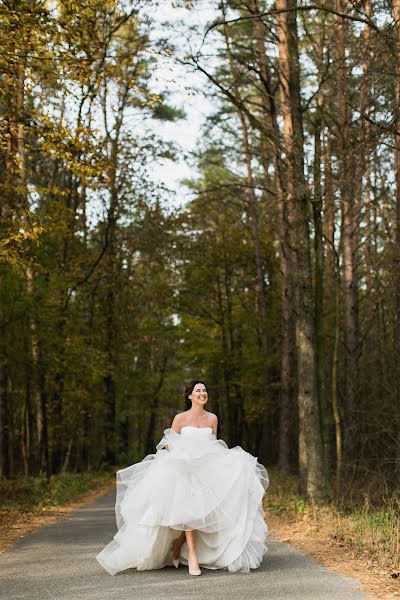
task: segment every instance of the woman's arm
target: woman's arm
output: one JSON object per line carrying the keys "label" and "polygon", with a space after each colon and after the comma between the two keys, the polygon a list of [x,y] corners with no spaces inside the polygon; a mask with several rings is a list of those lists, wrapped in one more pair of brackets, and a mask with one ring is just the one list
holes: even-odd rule
{"label": "woman's arm", "polygon": [[180,413],[174,417],[171,427],[171,429],[177,433],[180,433],[180,431],[182,423],[182,418]]}
{"label": "woman's arm", "polygon": [[218,419],[216,415],[214,413],[212,416],[212,430],[214,435],[217,436],[218,423]]}
{"label": "woman's arm", "polygon": [[[180,433],[181,425],[181,421],[180,414],[177,414],[174,418],[171,427],[171,429],[177,433]],[[169,451],[169,448],[167,444],[164,447],[165,449]]]}

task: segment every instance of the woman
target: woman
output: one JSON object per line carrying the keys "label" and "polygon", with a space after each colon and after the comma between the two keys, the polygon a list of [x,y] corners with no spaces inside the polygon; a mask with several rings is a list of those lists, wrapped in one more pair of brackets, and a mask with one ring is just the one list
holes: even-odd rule
{"label": "woman", "polygon": [[266,468],[239,446],[229,449],[223,440],[217,438],[218,421],[216,415],[205,410],[208,397],[205,383],[194,379],[185,390],[185,411],[176,415],[157,447],[157,453],[146,457],[140,462],[117,472],[117,496],[115,508],[118,530],[113,540],[95,557],[111,575],[128,568],[140,570],[157,569],[172,564],[177,568],[180,562],[188,566],[189,575],[201,575],[200,567],[245,572],[258,567],[266,550],[267,527],[265,523],[262,499],[269,482]]}

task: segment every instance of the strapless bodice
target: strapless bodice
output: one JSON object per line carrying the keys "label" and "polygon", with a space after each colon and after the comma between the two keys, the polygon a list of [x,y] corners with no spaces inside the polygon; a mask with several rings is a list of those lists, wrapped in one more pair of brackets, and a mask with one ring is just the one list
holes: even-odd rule
{"label": "strapless bodice", "polygon": [[164,435],[160,442],[156,445],[157,450],[162,450],[168,445],[168,451],[164,452],[168,461],[171,457],[176,458],[182,461],[187,461],[190,463],[192,459],[201,457],[206,455],[220,453],[227,449],[226,443],[222,440],[218,440],[215,435],[211,426],[205,427],[200,427],[189,425],[182,426],[179,433],[171,428],[164,429]]}
{"label": "strapless bodice", "polygon": [[188,426],[185,426],[181,427],[180,433],[186,435],[188,432],[193,431],[197,432],[198,431],[205,431],[209,433],[212,433],[212,427],[204,427]]}

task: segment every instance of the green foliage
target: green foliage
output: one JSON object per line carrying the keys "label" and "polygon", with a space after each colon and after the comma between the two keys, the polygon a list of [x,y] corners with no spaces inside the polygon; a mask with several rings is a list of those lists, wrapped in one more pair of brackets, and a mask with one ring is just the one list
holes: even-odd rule
{"label": "green foliage", "polygon": [[25,217],[20,222],[20,228],[17,230],[17,225],[13,222],[13,228],[0,238],[0,266],[8,265],[12,269],[17,271],[23,269],[27,264],[32,253],[32,248],[40,243],[40,238],[44,231],[44,227],[34,222],[27,226]]}
{"label": "green foliage", "polygon": [[43,477],[32,477],[20,480],[0,480],[0,510],[39,511],[47,507],[62,505],[79,498],[86,493],[103,487],[112,482],[112,473],[107,471],[97,472],[88,472],[82,473],[66,473],[52,476],[49,481]]}
{"label": "green foliage", "polygon": [[[117,461],[119,455],[143,453],[153,442],[154,431],[147,432],[147,422],[152,410],[162,412],[160,394],[170,386],[165,372],[174,359],[173,288],[175,281],[171,244],[174,234],[174,218],[167,218],[159,202],[163,192],[151,179],[151,172],[160,159],[174,159],[174,148],[152,133],[132,131],[128,118],[144,119],[150,117],[175,120],[184,113],[164,102],[167,94],[153,89],[157,59],[148,56],[151,44],[149,23],[138,13],[113,0],[81,2],[62,1],[50,12],[45,2],[15,2],[1,7],[0,71],[2,79],[0,110],[2,121],[0,188],[0,366],[2,381],[0,393],[0,472],[11,474],[57,473],[62,469],[82,470]],[[60,478],[51,490],[41,492],[42,480],[36,479],[27,495],[48,494],[49,503],[67,495],[68,481]],[[11,434],[10,456],[1,452],[7,431]],[[153,240],[163,240],[157,251]]]}
{"label": "green foliage", "polygon": [[[169,195],[153,176],[161,160],[174,160],[177,148],[145,129],[150,119],[173,121],[186,116],[182,109],[169,105],[169,90],[159,90],[157,52],[173,56],[177,50],[166,45],[154,47],[151,24],[138,5],[133,12],[116,0],[62,0],[53,11],[42,1],[17,1],[0,5],[0,349],[1,473],[14,476],[87,470],[134,461],[153,451],[162,431],[183,407],[183,384],[196,373],[207,381],[210,393],[209,408],[220,416],[220,433],[230,445],[240,444],[264,461],[277,462],[280,435],[282,319],[284,299],[282,254],[286,233],[281,222],[290,200],[285,194],[285,160],[280,133],[282,111],[274,16],[263,31],[261,56],[255,18],[248,19],[246,3],[231,1],[221,4],[235,17],[245,16],[228,27],[218,26],[208,33],[195,61],[205,60],[215,87],[208,91],[216,110],[206,120],[194,159],[198,172],[196,179],[184,181],[193,198],[181,211],[167,205]],[[381,484],[394,484],[396,388],[394,378],[398,362],[392,341],[396,317],[394,270],[396,255],[392,125],[371,129],[361,165],[355,150],[371,122],[395,105],[395,62],[376,30],[370,33],[370,64],[364,78],[363,39],[353,23],[348,30],[351,92],[348,99],[350,139],[347,151],[351,174],[365,171],[350,195],[360,202],[356,227],[359,342],[356,469],[383,473]],[[337,68],[334,15],[302,11],[298,18],[307,178],[311,200],[321,173],[324,270],[321,282],[314,271],[312,284],[325,286],[319,334],[323,339],[322,367],[327,419],[327,472],[335,468],[333,389],[337,383],[340,416],[346,417],[345,322],[343,316],[343,288],[339,290],[339,321],[334,306],[336,283],[344,276],[340,233],[343,228],[339,165],[343,155],[337,119],[340,72]],[[297,469],[299,428],[295,376],[291,373],[290,461]],[[259,237],[259,259],[265,283],[265,316],[261,313],[256,258],[256,232]],[[289,506],[295,515],[307,515],[306,500],[294,489]],[[310,203],[310,250],[316,259],[314,202]],[[368,512],[365,527],[384,527],[384,514]],[[201,54],[210,38],[218,40],[218,53],[210,60]],[[323,167],[313,171],[318,134],[325,160]],[[370,88],[368,114],[367,121],[361,115],[361,94]],[[41,496],[44,483],[37,479],[28,494]],[[339,273],[331,272],[328,260],[330,250],[338,261]],[[60,479],[54,498],[63,497],[68,486]],[[274,511],[285,512],[286,499],[273,500]],[[260,63],[266,57],[271,81],[266,81]],[[192,8],[192,2],[177,2],[176,6]],[[337,364],[332,361],[337,334]],[[253,192],[255,209],[252,213],[249,191]],[[249,148],[244,150],[245,132]]]}

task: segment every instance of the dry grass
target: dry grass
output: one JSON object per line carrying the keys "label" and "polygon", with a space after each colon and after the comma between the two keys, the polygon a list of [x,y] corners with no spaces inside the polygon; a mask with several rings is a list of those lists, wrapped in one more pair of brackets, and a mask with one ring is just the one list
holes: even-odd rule
{"label": "dry grass", "polygon": [[360,578],[364,584],[364,588],[380,598],[400,598],[400,548],[399,544],[400,524],[400,510],[399,499],[388,494],[379,498],[374,497],[365,490],[358,489],[357,500],[351,499],[353,494],[348,493],[345,498],[340,498],[324,507],[313,507],[297,493],[297,478],[284,475],[278,471],[271,470],[271,484],[265,499],[265,507],[271,531],[280,539],[286,541],[310,554],[326,565],[344,574]]}

